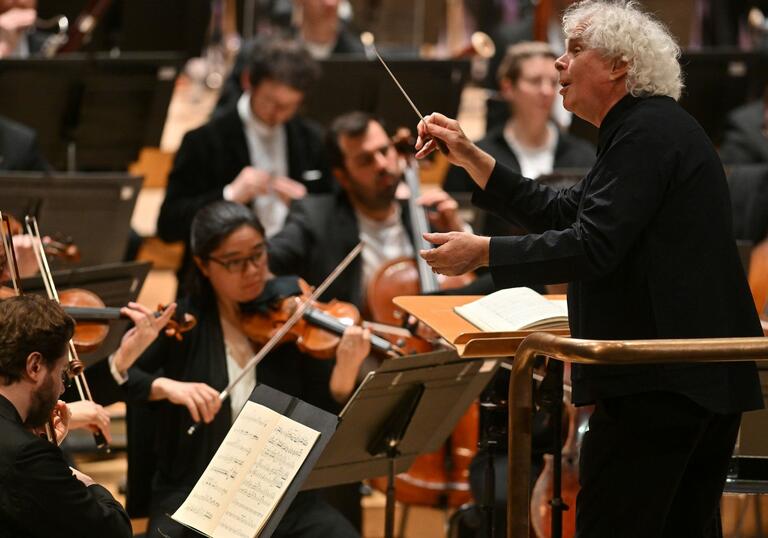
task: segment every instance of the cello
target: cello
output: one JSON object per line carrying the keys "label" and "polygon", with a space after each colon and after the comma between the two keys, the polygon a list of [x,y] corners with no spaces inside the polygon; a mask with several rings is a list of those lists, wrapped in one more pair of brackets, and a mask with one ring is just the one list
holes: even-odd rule
{"label": "cello", "polygon": [[[441,450],[417,457],[408,471],[397,475],[395,481],[395,499],[401,503],[436,507],[457,507],[471,500],[469,484],[469,465],[477,450],[479,434],[479,406],[474,402],[460,420]],[[465,285],[473,279],[469,276],[445,277],[435,275],[421,257],[414,258],[405,257],[397,258],[382,266],[372,277],[367,287],[368,309],[375,323],[404,324],[404,314],[394,307],[392,300],[395,296],[435,292]],[[423,233],[429,231],[428,220],[424,208],[416,203],[420,195],[420,184],[416,165],[410,158],[403,174],[409,190],[408,208],[412,229],[412,242],[418,248],[430,248],[429,244],[423,239]],[[371,479],[372,485],[382,491],[386,491],[386,478]],[[401,139],[409,149],[414,146],[402,135]],[[404,144],[396,142],[398,149]]]}

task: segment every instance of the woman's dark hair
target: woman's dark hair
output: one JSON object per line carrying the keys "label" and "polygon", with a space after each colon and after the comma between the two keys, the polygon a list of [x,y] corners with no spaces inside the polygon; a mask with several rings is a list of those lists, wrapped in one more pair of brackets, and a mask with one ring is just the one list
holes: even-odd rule
{"label": "woman's dark hair", "polygon": [[[205,261],[209,259],[211,253],[218,248],[229,235],[242,226],[250,226],[264,236],[264,228],[255,214],[249,209],[243,205],[235,202],[220,200],[201,208],[196,214],[192,222],[190,236],[190,250],[191,254]],[[210,283],[194,262],[187,276],[188,288],[195,299],[206,302],[214,299],[213,290]]]}
{"label": "woman's dark hair", "polygon": [[41,354],[46,365],[50,367],[63,356],[74,331],[74,322],[56,302],[36,295],[24,295],[3,299],[0,303],[0,384],[9,385],[20,380],[26,368],[26,360],[31,353],[36,352]]}

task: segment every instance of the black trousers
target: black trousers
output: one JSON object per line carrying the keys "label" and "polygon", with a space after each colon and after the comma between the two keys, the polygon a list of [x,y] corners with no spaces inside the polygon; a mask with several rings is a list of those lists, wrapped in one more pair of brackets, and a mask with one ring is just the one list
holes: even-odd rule
{"label": "black trousers", "polygon": [[577,502],[577,538],[712,538],[722,536],[719,513],[719,503],[740,422],[740,413],[722,415],[709,411],[682,395],[663,392],[653,392],[598,400],[581,448],[580,471],[581,488]]}
{"label": "black trousers", "polygon": [[[317,491],[305,491],[298,494],[284,515],[272,537],[279,538],[360,538],[359,534],[348,520],[328,504]],[[154,504],[149,520],[146,534],[146,538],[197,538],[199,534],[173,521],[167,514],[172,514],[182,503],[189,492],[166,492],[162,501]]]}

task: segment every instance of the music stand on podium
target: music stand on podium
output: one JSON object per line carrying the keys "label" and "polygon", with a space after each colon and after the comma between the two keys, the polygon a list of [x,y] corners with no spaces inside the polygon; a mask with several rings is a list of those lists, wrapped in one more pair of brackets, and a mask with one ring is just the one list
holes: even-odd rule
{"label": "music stand on podium", "polygon": [[340,426],[303,487],[309,489],[354,482],[367,478],[388,475],[388,483],[385,525],[385,536],[392,537],[394,525],[394,474],[407,470],[418,455],[435,451],[443,444],[461,417],[494,375],[500,361],[493,359],[460,358],[452,349],[386,360],[379,369],[368,374],[340,414]]}
{"label": "music stand on podium", "polygon": [[[404,296],[395,298],[393,302],[400,308],[425,323],[453,345],[460,357],[497,357],[512,358],[525,337],[534,332],[547,332],[567,337],[571,332],[567,329],[547,329],[543,331],[488,332],[480,330],[455,312],[454,308],[477,300],[481,296],[449,296]],[[542,383],[542,397],[551,410],[553,424],[560,424],[562,413],[562,363],[553,360],[552,367],[547,370],[546,383]],[[560,495],[561,463],[561,432],[559,428],[553,428],[553,437],[554,455],[552,507],[553,536],[557,536],[556,531],[560,528],[562,511],[566,508]],[[488,457],[482,510],[485,515],[487,532],[492,536],[494,532],[494,480],[493,457]],[[548,295],[549,300],[562,300],[566,298],[561,295]],[[544,384],[548,385],[548,393],[544,394]]]}

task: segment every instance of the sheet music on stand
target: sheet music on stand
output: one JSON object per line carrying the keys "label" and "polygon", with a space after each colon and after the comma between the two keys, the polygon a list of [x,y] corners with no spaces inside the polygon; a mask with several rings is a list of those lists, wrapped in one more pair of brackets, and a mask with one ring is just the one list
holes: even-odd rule
{"label": "sheet music on stand", "polygon": [[257,385],[223,442],[186,500],[171,518],[205,536],[220,538],[268,538],[274,531],[336,429],[339,417],[264,385]]}

